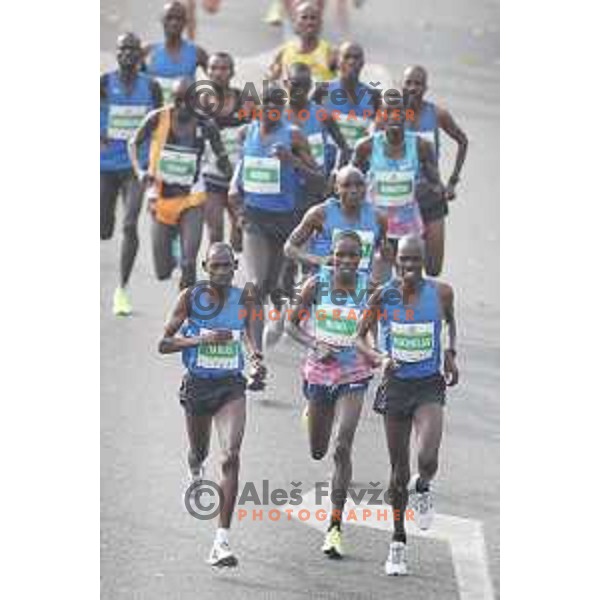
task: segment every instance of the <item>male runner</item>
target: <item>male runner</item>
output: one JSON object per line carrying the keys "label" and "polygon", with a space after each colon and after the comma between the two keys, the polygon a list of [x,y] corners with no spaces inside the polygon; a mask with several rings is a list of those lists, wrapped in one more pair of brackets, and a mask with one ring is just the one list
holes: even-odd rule
{"label": "male runner", "polygon": [[380,104],[380,94],[379,90],[366,85],[360,81],[360,74],[365,63],[364,50],[358,43],[345,42],[339,48],[339,79],[319,84],[314,94],[315,101],[323,106],[336,121],[349,146],[353,149],[359,139],[367,135],[369,127],[375,116]]}
{"label": "male runner", "polygon": [[144,49],[144,59],[147,73],[158,81],[162,88],[165,103],[171,102],[174,79],[188,78],[194,81],[196,70],[198,66],[206,70],[208,55],[204,49],[184,39],[183,32],[187,22],[187,15],[186,8],[182,2],[176,0],[165,5],[161,19],[164,31],[164,42],[147,45]]}
{"label": "male runner", "polygon": [[313,77],[315,81],[329,81],[335,76],[337,59],[336,51],[328,42],[321,38],[322,22],[322,16],[318,8],[309,2],[304,2],[295,7],[293,22],[298,39],[290,41],[279,50],[269,70],[269,80],[279,80],[291,64],[300,62],[309,66]]}
{"label": "male runner", "polygon": [[[255,343],[247,315],[252,315],[253,304],[250,296],[243,302],[243,290],[231,285],[237,265],[231,247],[223,242],[211,245],[202,266],[209,278],[209,282],[200,282],[182,291],[166,324],[158,351],[163,354],[181,352],[186,371],[180,389],[180,401],[185,411],[190,450],[188,456],[189,468],[194,481],[201,481],[205,471],[204,463],[208,456],[212,424],[216,427],[222,454],[220,461],[222,476],[219,486],[223,493],[223,501],[220,507],[218,529],[208,561],[214,567],[232,567],[238,562],[229,545],[229,531],[237,494],[241,446],[244,433],[246,413],[243,343],[245,343],[254,372],[254,378],[264,379],[266,371]],[[217,315],[207,315],[220,300],[223,304]]]}
{"label": "male runner", "polygon": [[[343,554],[341,540],[341,522],[347,491],[352,475],[351,457],[353,441],[369,380],[372,376],[368,361],[356,351],[355,342],[357,325],[366,296],[366,276],[358,270],[361,257],[361,239],[355,231],[345,230],[336,239],[333,251],[333,269],[325,268],[305,282],[300,295],[301,300],[292,313],[288,327],[290,336],[310,349],[303,370],[303,392],[308,401],[308,428],[311,457],[319,461],[326,455],[336,416],[338,423],[333,453],[334,469],[330,486],[332,505],[331,519],[322,549],[330,558],[341,558]],[[313,313],[313,332],[300,325]]]}
{"label": "male runner", "polygon": [[[118,67],[116,71],[104,74],[100,77],[100,234],[101,240],[111,239],[114,231],[117,197],[121,191],[124,197],[125,213],[123,227],[123,238],[120,251],[120,282],[113,296],[113,314],[125,316],[131,314],[131,303],[125,290],[132,271],[139,243],[137,231],[137,223],[143,200],[143,189],[133,172],[127,149],[127,140],[132,136],[147,113],[162,104],[161,90],[158,85],[147,76],[138,72],[142,53],[140,40],[134,33],[127,33],[118,37],[116,55]],[[141,152],[140,161],[145,165],[147,161],[148,148],[146,143]]]}
{"label": "male runner", "polygon": [[[413,135],[405,135],[406,114],[403,107],[396,104],[395,108],[387,107],[382,129],[359,141],[354,152],[353,163],[364,172],[368,168],[368,194],[370,202],[387,215],[388,225],[387,235],[390,240],[395,240],[407,234],[415,234],[419,236],[424,233],[424,227],[416,194],[416,185],[419,178],[428,182],[431,190],[437,190],[438,197],[443,198],[443,188],[440,181],[434,148],[428,141]],[[425,236],[426,244],[426,270],[428,274],[437,275],[441,270],[444,252],[443,239]]]}
{"label": "male runner", "polygon": [[[424,247],[421,239],[413,235],[400,239],[397,260],[398,280],[390,282],[376,291],[369,301],[368,308],[358,327],[357,347],[375,366],[383,366],[383,380],[377,392],[374,409],[383,414],[391,468],[390,488],[394,513],[403,517],[394,521],[394,532],[385,567],[387,575],[403,575],[407,574],[406,555],[406,535],[403,516],[407,505],[409,492],[415,493],[416,524],[422,529],[429,529],[433,518],[433,505],[430,485],[438,467],[438,456],[442,433],[446,386],[456,385],[458,381],[458,370],[456,366],[456,328],[452,288],[447,284],[423,278]],[[418,474],[410,480],[410,438],[413,424],[417,435]],[[377,321],[384,331],[385,353],[381,353],[372,348],[366,338],[371,330],[376,340]],[[442,321],[447,325],[447,343],[442,351]]]}
{"label": "male runner", "polygon": [[[210,120],[198,120],[185,101],[186,92],[192,84],[191,80],[183,79],[174,84],[174,103],[150,113],[130,143],[130,155],[135,172],[141,180],[154,188],[150,198],[150,207],[153,215],[152,234],[152,244],[155,272],[159,280],[169,279],[176,264],[172,251],[172,242],[177,239],[178,232],[181,249],[181,272],[180,289],[186,288],[196,282],[196,260],[202,237],[203,216],[201,206],[206,199],[200,174],[200,166],[207,138],[215,158],[215,163],[226,178],[232,170],[216,127]],[[152,139],[148,172],[143,172],[138,164],[137,147],[140,141],[148,136]]]}
{"label": "male runner", "polygon": [[[309,98],[313,83],[310,69],[305,63],[293,63],[287,70],[284,84],[288,94],[288,110],[284,111],[286,118],[300,128],[308,139],[312,154],[318,165],[324,168],[326,176],[329,176],[333,168],[335,160],[335,151],[329,156],[327,150],[331,139],[337,147],[340,154],[339,166],[343,166],[350,160],[351,151],[336,122],[330,114]],[[322,199],[308,191],[308,197],[305,206],[309,207]]]}
{"label": "male runner", "polygon": [[[282,112],[285,108],[281,101],[286,92],[280,88],[269,88],[264,95],[260,119],[252,121],[242,135],[244,142],[241,161],[239,165],[240,180],[243,197],[238,193],[237,181],[231,188],[228,200],[231,210],[235,212],[244,228],[243,238],[244,256],[247,276],[258,292],[260,303],[265,305],[270,295],[276,288],[283,273],[283,246],[295,223],[298,175],[315,178],[324,176],[312,157],[307,139],[295,125],[288,124],[282,117]],[[253,321],[257,342],[262,351],[263,320],[256,317]],[[281,310],[284,299],[280,296],[272,301],[276,309]],[[289,296],[294,290],[285,290]]]}
{"label": "male runner", "polygon": [[[209,57],[207,70],[208,78],[221,93],[223,98],[223,105],[213,118],[220,131],[221,137],[230,162],[233,167],[237,164],[241,152],[240,129],[247,121],[240,113],[242,108],[241,97],[241,90],[229,86],[234,73],[234,61],[230,54],[223,52],[216,52]],[[209,233],[210,242],[222,241],[224,233],[224,209],[227,203],[227,194],[231,177],[225,176],[217,164],[217,159],[211,149],[207,148],[203,160],[202,171],[207,193],[207,201],[204,207],[204,214]],[[201,108],[205,97],[200,97],[199,102]]]}
{"label": "male runner", "polygon": [[[415,119],[407,122],[407,128],[434,145],[438,161],[440,149],[439,130],[440,128],[454,140],[458,146],[454,167],[446,185],[444,197],[440,198],[436,190],[432,190],[426,181],[420,180],[418,184],[417,195],[421,209],[421,213],[426,226],[425,237],[428,247],[434,246],[443,250],[444,246],[445,228],[444,220],[448,212],[447,202],[455,198],[455,189],[460,179],[460,173],[466,156],[468,145],[467,137],[448,111],[423,99],[427,89],[427,72],[422,66],[412,66],[405,69],[402,86],[402,95],[406,108],[414,111]],[[436,276],[441,270],[443,257],[443,253],[436,272],[430,269],[429,273]]]}
{"label": "male runner", "polygon": [[324,202],[311,208],[288,238],[284,250],[288,257],[310,267],[313,271],[319,267],[331,264],[332,253],[337,235],[346,230],[353,230],[358,235],[362,245],[361,259],[359,265],[360,270],[370,274],[374,257],[377,252],[384,252],[387,227],[386,218],[377,212],[373,205],[365,201],[365,182],[362,173],[355,167],[348,165],[338,171],[336,178],[336,185],[339,198],[331,197]]}

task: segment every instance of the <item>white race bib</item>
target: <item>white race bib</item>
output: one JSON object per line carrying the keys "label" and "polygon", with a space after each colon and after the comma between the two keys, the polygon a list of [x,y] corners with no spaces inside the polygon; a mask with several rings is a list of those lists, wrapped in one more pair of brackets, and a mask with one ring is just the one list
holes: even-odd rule
{"label": "white race bib", "polygon": [[164,183],[173,185],[192,186],[194,182],[197,166],[197,154],[195,150],[171,145],[165,145],[160,154],[158,169],[158,178]]}
{"label": "white race bib", "polygon": [[[351,347],[355,345],[355,341],[358,322],[360,318],[360,309],[338,306],[327,305],[318,307],[315,317],[316,336],[317,340],[329,343],[338,347]],[[335,316],[338,318],[334,318],[333,311],[338,311]],[[353,316],[349,311],[353,311]],[[351,318],[347,318],[349,314]]]}
{"label": "white race bib", "polygon": [[[374,252],[375,236],[374,231],[353,229],[359,236],[361,240],[361,258],[358,269],[362,270],[368,270],[370,267]],[[338,235],[345,231],[335,227],[332,233],[332,242],[331,253],[333,253],[333,248]]]}
{"label": "white race bib", "polygon": [[392,350],[392,358],[401,362],[414,363],[424,361],[429,359],[433,356],[434,344],[434,322],[422,323],[403,323],[391,322]]}
{"label": "white race bib", "polygon": [[[197,354],[197,366],[207,369],[224,369],[233,370],[238,369],[240,365],[241,347],[241,332],[236,330],[231,332],[233,336],[232,340],[215,344],[199,344]],[[207,329],[201,329],[200,334],[211,331]]]}
{"label": "white race bib", "polygon": [[323,166],[324,162],[324,141],[322,133],[317,132],[309,135],[307,139],[310,147],[311,153],[313,157],[319,166]]}
{"label": "white race bib", "polygon": [[341,132],[349,146],[353,149],[358,140],[368,134],[370,121],[358,116],[353,116],[349,119],[347,114],[340,114],[338,119],[336,121]]}
{"label": "white race bib", "polygon": [[[238,139],[239,128],[229,127],[221,130],[220,133],[223,144],[231,165],[236,166],[240,156],[240,146]],[[203,173],[218,176],[222,178],[225,177],[216,164],[216,157],[211,146],[208,142],[205,149]]]}
{"label": "white race bib", "polygon": [[249,157],[244,157],[243,172],[243,184],[245,192],[260,194],[278,194],[281,190],[281,164],[279,158],[265,157]]}
{"label": "white race bib", "polygon": [[375,171],[373,175],[371,190],[372,199],[375,205],[381,207],[393,207],[402,206],[414,202],[414,171]]}
{"label": "white race bib", "polygon": [[129,140],[138,128],[148,111],[147,106],[132,106],[110,105],[108,115],[108,129],[107,134],[109,139],[118,140]]}

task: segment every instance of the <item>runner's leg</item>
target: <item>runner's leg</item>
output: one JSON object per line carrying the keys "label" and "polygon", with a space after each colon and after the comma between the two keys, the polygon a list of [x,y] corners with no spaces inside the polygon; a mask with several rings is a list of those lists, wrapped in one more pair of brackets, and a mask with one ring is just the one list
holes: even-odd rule
{"label": "runner's leg", "polygon": [[209,234],[209,239],[210,243],[223,241],[224,237],[224,209],[227,197],[226,192],[207,191],[207,199],[204,208],[204,215]]}
{"label": "runner's leg", "polygon": [[223,502],[220,510],[219,521],[219,527],[229,529],[237,496],[240,459],[240,451],[244,433],[246,418],[246,405],[245,396],[228,401],[217,413],[214,418],[221,451],[221,465],[222,477],[219,485],[223,493]]}
{"label": "runner's leg", "polygon": [[440,404],[432,402],[420,406],[415,410],[414,417],[414,423],[418,446],[418,462],[419,478],[424,487],[432,480],[436,473],[438,468],[438,458],[443,429],[444,409]]}
{"label": "runner's leg", "polygon": [[355,390],[342,395],[338,399],[336,403],[337,426],[334,453],[334,468],[331,486],[332,495],[337,489],[342,491],[344,499],[341,503],[332,502],[333,513],[331,521],[340,523],[348,487],[352,477],[352,467],[351,456],[354,436],[361,412],[365,395],[365,390]]}
{"label": "runner's leg", "polygon": [[442,270],[444,258],[445,232],[445,219],[441,218],[430,222],[426,224],[424,236],[426,251],[425,269],[428,276],[438,276]]}
{"label": "runner's leg", "polygon": [[132,174],[127,183],[125,198],[125,214],[123,232],[123,239],[121,248],[120,267],[121,288],[125,287],[129,280],[137,253],[139,242],[138,233],[137,229],[139,216],[143,201],[144,192],[144,188],[135,176]]}
{"label": "runner's leg", "polygon": [[410,477],[410,441],[412,425],[412,418],[386,415],[384,418],[391,473],[389,487],[394,517],[394,528],[393,541],[406,543],[406,534],[404,522],[404,516],[408,502],[408,484]]}
{"label": "runner's leg", "polygon": [[122,174],[118,172],[100,172],[100,234],[101,240],[106,240],[111,239],[114,231],[116,206],[118,194],[122,184]]}
{"label": "runner's leg", "polygon": [[186,427],[189,441],[188,464],[192,476],[198,475],[201,467],[207,457],[209,452],[211,429],[212,416],[208,415],[198,416],[186,415]]}
{"label": "runner's leg", "polygon": [[153,260],[156,277],[160,280],[169,279],[175,266],[175,261],[172,255],[171,247],[171,243],[174,227],[160,222],[155,219],[152,220],[151,231]]}
{"label": "runner's leg", "polygon": [[180,288],[182,289],[196,283],[197,267],[197,256],[201,245],[203,222],[203,215],[201,207],[196,206],[185,210],[180,217],[179,226],[182,247],[181,252],[181,275]]}

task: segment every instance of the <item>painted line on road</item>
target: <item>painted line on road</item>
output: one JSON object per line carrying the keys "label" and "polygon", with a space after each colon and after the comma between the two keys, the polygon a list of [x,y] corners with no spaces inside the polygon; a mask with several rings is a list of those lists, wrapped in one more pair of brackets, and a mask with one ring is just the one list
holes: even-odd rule
{"label": "painted line on road", "polygon": [[[449,544],[460,596],[460,600],[494,600],[494,593],[489,571],[482,523],[478,520],[459,517],[452,515],[436,513],[432,529],[422,532],[413,521],[406,521],[407,532],[410,536],[442,540]],[[380,530],[390,533],[392,528],[393,516],[391,507],[384,505],[380,507],[367,504],[363,506],[348,498],[344,511],[355,510],[357,520],[345,521],[350,525],[358,525]],[[296,506],[288,505],[277,508],[280,512],[285,513],[303,523],[321,531],[325,530],[325,522],[316,519],[316,512],[320,509],[329,512],[331,507],[316,503],[316,488],[303,495],[301,504]],[[300,519],[299,512],[306,509],[309,513],[308,519]],[[376,514],[378,510],[387,512],[385,519],[378,519]],[[371,514],[364,515],[363,510],[368,510]]]}

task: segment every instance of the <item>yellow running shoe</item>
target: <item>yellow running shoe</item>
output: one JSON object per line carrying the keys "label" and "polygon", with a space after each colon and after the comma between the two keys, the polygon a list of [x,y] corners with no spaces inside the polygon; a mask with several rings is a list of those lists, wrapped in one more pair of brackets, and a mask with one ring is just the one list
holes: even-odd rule
{"label": "yellow running shoe", "polygon": [[326,534],[324,543],[322,548],[323,552],[329,556],[329,558],[336,559],[342,558],[341,531],[337,526],[333,526]]}
{"label": "yellow running shoe", "polygon": [[113,302],[113,314],[117,316],[127,316],[131,315],[132,311],[131,304],[125,289],[119,287],[114,291]]}
{"label": "yellow running shoe", "polygon": [[281,0],[272,0],[264,20],[267,24],[275,26],[279,26],[283,24],[284,14],[284,9]]}

